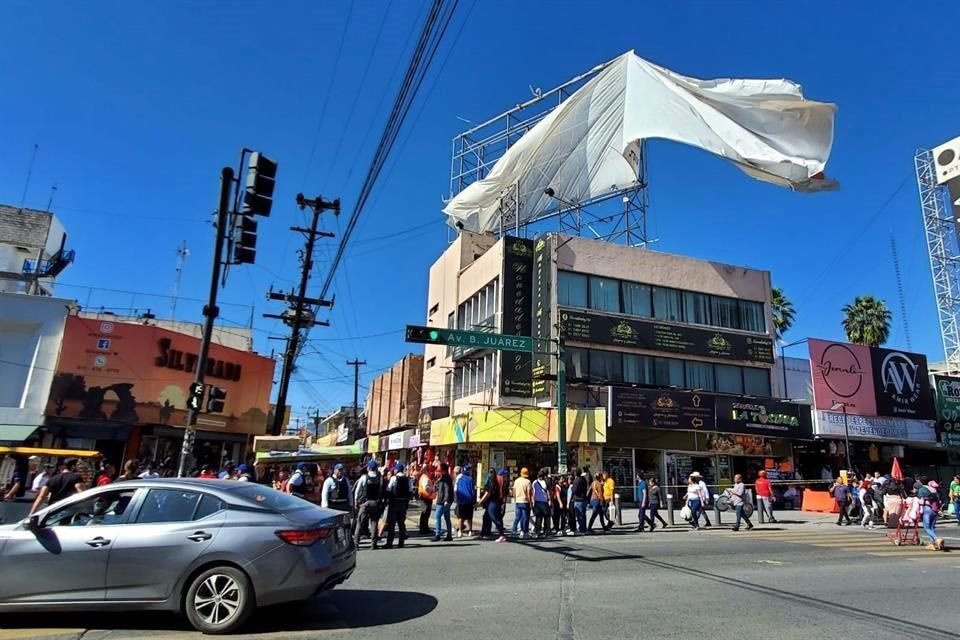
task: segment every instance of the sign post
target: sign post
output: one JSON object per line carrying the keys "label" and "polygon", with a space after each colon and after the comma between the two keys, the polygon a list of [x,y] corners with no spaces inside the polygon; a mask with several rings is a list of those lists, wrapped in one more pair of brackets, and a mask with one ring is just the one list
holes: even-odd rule
{"label": "sign post", "polygon": [[406,326],[406,342],[429,344],[438,344],[463,347],[473,349],[482,349],[525,352],[533,353],[533,337],[523,336],[439,328],[411,325]]}

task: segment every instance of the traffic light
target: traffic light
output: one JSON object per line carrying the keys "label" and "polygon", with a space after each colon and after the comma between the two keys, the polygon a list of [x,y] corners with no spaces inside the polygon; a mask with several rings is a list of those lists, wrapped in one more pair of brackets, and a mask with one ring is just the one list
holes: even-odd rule
{"label": "traffic light", "polygon": [[206,409],[208,413],[222,413],[224,410],[224,401],[227,395],[227,391],[221,387],[210,386]]}
{"label": "traffic light", "polygon": [[233,245],[233,258],[235,263],[240,264],[253,264],[255,261],[256,251],[257,231],[258,223],[254,217],[249,215],[241,215],[236,217]]}
{"label": "traffic light", "polygon": [[444,340],[446,332],[441,332],[441,330],[433,327],[427,327],[421,326],[407,325],[406,332],[406,341],[410,342],[432,344],[430,343],[441,344],[445,344]]}
{"label": "traffic light", "polygon": [[271,210],[277,169],[277,163],[271,160],[259,152],[252,152],[249,157],[245,191],[241,213],[245,215],[258,215],[269,216]]}
{"label": "traffic light", "polygon": [[189,394],[187,401],[187,408],[191,410],[198,411],[200,410],[202,406],[205,388],[204,384],[195,382],[190,385]]}

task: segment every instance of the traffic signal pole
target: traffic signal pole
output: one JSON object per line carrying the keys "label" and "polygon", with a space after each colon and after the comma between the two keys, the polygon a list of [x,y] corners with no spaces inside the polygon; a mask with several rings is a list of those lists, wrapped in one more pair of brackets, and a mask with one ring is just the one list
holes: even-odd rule
{"label": "traffic signal pole", "polygon": [[558,466],[557,473],[562,474],[568,473],[567,432],[566,425],[567,391],[564,355],[564,338],[561,331],[558,335],[556,355],[557,361],[557,388],[558,434],[557,438],[558,448]]}
{"label": "traffic signal pole", "polygon": [[[215,320],[219,314],[217,302],[223,250],[229,223],[231,192],[234,182],[234,170],[229,167],[223,167],[221,174],[219,200],[217,212],[216,233],[208,304],[203,307],[204,323],[195,377],[195,384],[204,385],[205,376]],[[196,437],[196,428],[199,411],[192,408],[188,410],[187,421],[178,469],[178,477],[184,477],[188,470],[187,466],[193,452],[193,447]]]}

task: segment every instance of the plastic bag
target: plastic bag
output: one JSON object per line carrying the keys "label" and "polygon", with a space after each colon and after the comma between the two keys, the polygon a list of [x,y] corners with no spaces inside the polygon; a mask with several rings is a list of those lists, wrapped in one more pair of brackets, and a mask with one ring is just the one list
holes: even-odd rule
{"label": "plastic bag", "polygon": [[688,522],[692,520],[693,514],[691,509],[689,505],[685,505],[681,510],[680,514],[683,519]]}

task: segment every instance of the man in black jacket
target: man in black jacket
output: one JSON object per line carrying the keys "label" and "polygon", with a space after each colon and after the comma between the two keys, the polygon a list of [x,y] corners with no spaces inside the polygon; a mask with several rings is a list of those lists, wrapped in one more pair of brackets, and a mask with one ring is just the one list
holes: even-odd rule
{"label": "man in black jacket", "polygon": [[[440,467],[441,471],[441,475],[437,483],[437,492],[435,500],[435,521],[436,519],[435,529],[434,542],[442,540],[452,541],[452,526],[450,510],[454,499],[454,491],[452,479],[449,473],[449,466],[445,463],[441,463]],[[447,529],[446,537],[441,539],[442,527],[443,521],[445,521]]]}
{"label": "man in black jacket", "polygon": [[404,466],[401,462],[395,465],[395,474],[390,480],[387,487],[388,508],[387,517],[387,538],[385,548],[390,549],[393,545],[395,525],[399,530],[398,548],[402,548],[407,537],[406,528],[406,516],[409,503],[412,493],[410,479],[404,474]]}
{"label": "man in black jacket", "polygon": [[358,480],[355,489],[355,503],[358,509],[358,514],[355,532],[355,544],[359,548],[362,531],[369,530],[372,541],[372,550],[379,549],[379,540],[377,526],[381,513],[381,504],[385,497],[385,489],[382,476],[378,470],[377,462],[371,459],[368,463],[368,472]]}
{"label": "man in black jacket", "polygon": [[585,535],[587,530],[586,523],[586,508],[589,489],[589,483],[588,479],[589,473],[586,469],[578,470],[580,473],[574,481],[571,492],[572,499],[577,525],[576,535]]}

